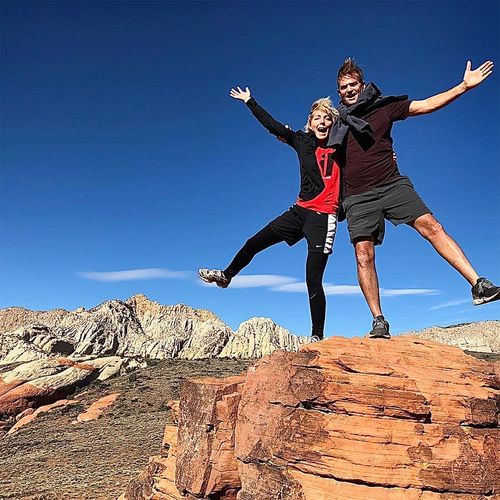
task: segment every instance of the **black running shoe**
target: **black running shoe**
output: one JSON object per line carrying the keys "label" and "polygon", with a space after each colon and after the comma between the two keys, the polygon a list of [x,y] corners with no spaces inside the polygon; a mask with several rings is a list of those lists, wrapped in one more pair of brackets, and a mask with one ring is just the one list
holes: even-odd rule
{"label": "black running shoe", "polygon": [[391,336],[389,332],[389,323],[385,320],[383,316],[377,316],[373,321],[372,326],[372,330],[368,333],[369,338],[390,338]]}
{"label": "black running shoe", "polygon": [[310,337],[310,343],[313,343],[322,341],[323,339],[316,335],[314,335]]}
{"label": "black running shoe", "polygon": [[472,297],[474,305],[479,305],[500,299],[500,287],[495,286],[492,282],[483,277],[480,277],[472,288]]}

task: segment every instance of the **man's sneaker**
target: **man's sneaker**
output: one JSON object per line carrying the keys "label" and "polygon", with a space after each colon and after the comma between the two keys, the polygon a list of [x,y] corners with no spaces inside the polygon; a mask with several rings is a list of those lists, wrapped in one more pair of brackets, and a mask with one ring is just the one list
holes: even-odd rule
{"label": "man's sneaker", "polygon": [[377,316],[373,321],[372,326],[372,330],[368,333],[369,338],[390,338],[391,336],[389,332],[389,323],[385,320],[383,316]]}
{"label": "man's sneaker", "polygon": [[313,343],[322,341],[323,339],[316,335],[314,335],[310,337],[310,343]]}
{"label": "man's sneaker", "polygon": [[201,280],[208,283],[216,283],[219,287],[223,288],[227,288],[231,282],[231,278],[227,278],[222,270],[198,269],[198,274]]}
{"label": "man's sneaker", "polygon": [[500,299],[500,287],[495,286],[492,282],[483,277],[480,277],[472,288],[472,296],[474,305],[478,305],[486,303]]}

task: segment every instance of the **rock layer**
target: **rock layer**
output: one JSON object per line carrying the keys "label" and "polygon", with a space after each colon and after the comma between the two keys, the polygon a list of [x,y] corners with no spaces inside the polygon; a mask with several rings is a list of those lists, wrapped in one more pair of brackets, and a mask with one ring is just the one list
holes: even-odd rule
{"label": "rock layer", "polygon": [[[385,498],[390,491],[393,498],[407,498],[429,492],[445,494],[480,495],[500,492],[498,407],[500,382],[491,365],[468,356],[458,349],[408,337],[379,342],[371,340],[335,338],[303,348],[299,354],[279,353],[260,362],[248,375],[239,409],[236,436],[236,454],[241,463],[240,474],[242,485],[238,499],[258,499],[266,492],[277,495],[286,490],[285,498],[344,498],[348,499]],[[369,488],[379,488],[381,495]]]}
{"label": "rock layer", "polygon": [[413,331],[407,333],[409,335],[415,336],[458,347],[465,350],[477,352],[492,353],[500,353],[500,321],[495,320],[493,321],[485,321],[445,327],[434,326],[417,332]]}
{"label": "rock layer", "polygon": [[[500,498],[500,365],[479,360],[467,355],[460,349],[413,337],[402,337],[390,340],[347,339],[337,337],[306,346],[296,353],[277,352],[259,361],[248,371],[246,378],[202,379],[186,382],[182,389],[175,466],[171,463],[167,475],[176,477],[175,495],[187,498],[254,500],[271,499],[294,500],[478,500]],[[123,498],[178,498],[157,493],[154,497],[139,496]]]}
{"label": "rock layer", "polygon": [[20,308],[0,309],[0,362],[32,361],[56,354],[62,354],[76,358],[83,356],[104,356],[139,357],[155,359],[177,358],[190,359],[201,359],[221,356],[238,358],[261,357],[277,349],[296,350],[309,340],[294,335],[265,318],[254,318],[242,324],[236,333],[210,311],[192,308],[185,305],[166,306],[150,300],[143,295],[136,295],[124,302],[117,300],[108,301],[90,310],[80,308],[72,312],[58,310],[46,312],[35,312]]}
{"label": "rock layer", "polygon": [[95,380],[105,380],[117,374],[134,368],[138,364],[131,360],[115,357],[76,360],[67,358],[53,358],[41,359],[24,363],[16,363],[0,366],[0,416],[13,416],[29,408],[36,408],[42,405],[50,404],[73,393],[75,389],[86,385]]}

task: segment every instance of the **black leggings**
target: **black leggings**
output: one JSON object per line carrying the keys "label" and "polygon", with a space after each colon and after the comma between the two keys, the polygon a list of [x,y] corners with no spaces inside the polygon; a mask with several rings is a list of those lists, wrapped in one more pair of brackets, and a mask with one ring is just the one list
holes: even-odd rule
{"label": "black leggings", "polygon": [[[323,276],[325,270],[329,255],[322,253],[309,251],[306,263],[306,282],[308,291],[312,324],[312,334],[317,336],[323,339],[326,305],[326,300],[322,284]],[[248,265],[256,254],[280,242],[284,241],[284,238],[279,235],[268,225],[261,230],[249,239],[239,251],[224,272],[227,277],[231,278],[237,275],[242,269]]]}

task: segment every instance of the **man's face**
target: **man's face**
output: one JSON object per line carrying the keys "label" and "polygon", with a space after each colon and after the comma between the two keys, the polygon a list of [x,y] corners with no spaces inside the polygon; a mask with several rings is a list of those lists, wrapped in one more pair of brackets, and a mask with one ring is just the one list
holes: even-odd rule
{"label": "man's face", "polygon": [[347,75],[340,78],[338,82],[338,92],[340,96],[343,103],[348,106],[352,106],[354,104],[358,101],[360,95],[364,88],[364,83],[358,79],[355,75]]}

